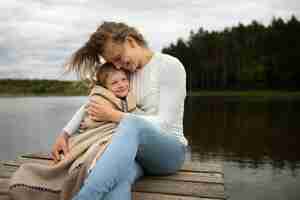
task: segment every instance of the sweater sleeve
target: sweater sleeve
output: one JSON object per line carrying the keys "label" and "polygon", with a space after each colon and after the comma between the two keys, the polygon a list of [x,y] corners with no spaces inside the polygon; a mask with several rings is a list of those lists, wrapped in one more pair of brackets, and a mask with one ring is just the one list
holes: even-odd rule
{"label": "sweater sleeve", "polygon": [[180,61],[176,58],[172,57],[173,58],[168,60],[160,66],[159,79],[160,91],[159,100],[158,113],[154,115],[138,115],[143,118],[157,125],[162,129],[172,131],[172,128],[181,128],[183,127],[174,127],[173,124],[179,124],[182,126],[181,120],[183,117],[184,102],[186,95],[186,73],[184,68]]}
{"label": "sweater sleeve", "polygon": [[83,118],[84,117],[85,109],[86,104],[85,104],[81,106],[76,112],[73,116],[72,118],[63,129],[63,131],[67,132],[67,134],[71,136],[71,135],[75,133],[78,129]]}

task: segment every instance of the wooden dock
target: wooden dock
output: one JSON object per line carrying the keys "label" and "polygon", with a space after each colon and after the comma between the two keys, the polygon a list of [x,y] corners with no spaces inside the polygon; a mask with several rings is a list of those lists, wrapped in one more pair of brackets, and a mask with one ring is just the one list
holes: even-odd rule
{"label": "wooden dock", "polygon": [[[147,176],[138,181],[133,188],[133,196],[135,200],[221,200],[226,199],[224,184],[224,175],[222,165],[217,162],[202,163],[196,162],[190,162],[186,161],[182,169],[177,174],[170,176]],[[49,162],[50,158],[47,154],[26,154],[21,156],[15,160],[0,161],[0,200],[9,200],[8,192],[8,181],[13,172],[17,170],[22,163],[33,162]]]}

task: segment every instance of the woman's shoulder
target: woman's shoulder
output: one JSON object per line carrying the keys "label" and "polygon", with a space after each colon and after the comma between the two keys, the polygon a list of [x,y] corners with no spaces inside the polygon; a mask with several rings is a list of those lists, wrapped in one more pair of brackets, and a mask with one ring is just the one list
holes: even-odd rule
{"label": "woman's shoulder", "polygon": [[164,71],[168,71],[172,70],[173,71],[177,71],[181,73],[185,72],[184,66],[183,65],[179,59],[171,55],[163,53],[157,53],[157,56],[161,61],[162,66],[159,68]]}
{"label": "woman's shoulder", "polygon": [[174,56],[164,53],[158,52],[155,53],[155,54],[158,58],[160,60],[164,62],[172,63],[177,64],[181,64],[180,60]]}

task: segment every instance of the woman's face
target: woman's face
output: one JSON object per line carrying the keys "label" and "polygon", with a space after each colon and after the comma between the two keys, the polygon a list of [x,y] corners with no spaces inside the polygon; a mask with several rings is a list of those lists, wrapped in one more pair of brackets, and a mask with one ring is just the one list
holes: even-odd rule
{"label": "woman's face", "polygon": [[111,91],[116,96],[120,98],[125,97],[128,95],[129,89],[129,81],[127,76],[124,71],[115,71],[117,72],[110,73],[106,81],[106,85],[107,89]]}
{"label": "woman's face", "polygon": [[123,69],[132,72],[134,72],[141,68],[140,56],[141,56],[139,52],[140,48],[140,46],[132,39],[127,39],[122,43],[118,43],[111,41],[109,41],[105,48],[103,55],[104,59],[108,62],[110,62],[114,64],[118,69]]}

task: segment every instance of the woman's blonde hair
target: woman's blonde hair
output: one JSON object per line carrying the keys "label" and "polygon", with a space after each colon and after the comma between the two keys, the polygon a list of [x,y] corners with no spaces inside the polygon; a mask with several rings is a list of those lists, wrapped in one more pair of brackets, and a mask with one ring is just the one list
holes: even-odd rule
{"label": "woman's blonde hair", "polygon": [[68,71],[74,71],[78,73],[80,78],[84,80],[91,80],[91,79],[95,73],[97,65],[101,65],[103,61],[102,62],[101,56],[103,53],[105,46],[107,42],[112,40],[114,42],[120,43],[124,42],[127,37],[129,36],[135,39],[138,44],[142,46],[147,47],[147,43],[142,34],[138,32],[135,28],[129,26],[124,23],[110,22],[103,22],[90,37],[88,41],[79,49],[74,53],[69,61],[66,65]]}

